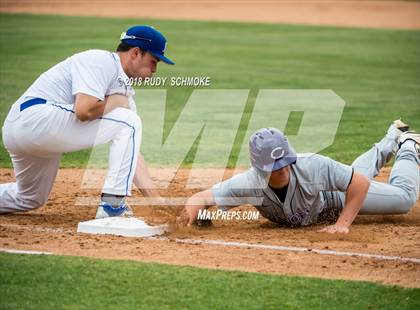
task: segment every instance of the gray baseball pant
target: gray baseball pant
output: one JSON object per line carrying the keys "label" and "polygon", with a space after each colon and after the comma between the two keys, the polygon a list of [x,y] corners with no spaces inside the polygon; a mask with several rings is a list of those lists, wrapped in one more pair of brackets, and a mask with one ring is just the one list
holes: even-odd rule
{"label": "gray baseball pant", "polygon": [[[371,179],[371,184],[363,206],[358,214],[400,214],[407,213],[415,204],[419,196],[420,176],[419,165],[420,161],[417,154],[414,141],[406,141],[398,150],[398,133],[395,126],[391,126],[385,136],[380,142],[375,144],[371,149],[357,158],[352,164],[354,171],[362,174]],[[396,159],[391,171],[388,183],[379,182],[372,179],[379,174],[380,169],[396,154]],[[345,200],[345,193],[339,193],[343,207]]]}

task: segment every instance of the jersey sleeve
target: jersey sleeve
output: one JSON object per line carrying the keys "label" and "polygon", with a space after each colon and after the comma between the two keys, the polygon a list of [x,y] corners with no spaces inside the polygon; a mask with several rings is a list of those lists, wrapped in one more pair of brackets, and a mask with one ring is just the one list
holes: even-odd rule
{"label": "jersey sleeve", "polygon": [[106,53],[96,53],[92,51],[90,52],[80,53],[73,56],[71,66],[72,88],[72,95],[76,95],[77,93],[81,93],[93,96],[103,101],[105,99],[105,95],[111,83],[116,76],[117,68],[113,59]]}
{"label": "jersey sleeve", "polygon": [[233,207],[247,204],[258,205],[262,203],[262,185],[255,171],[251,170],[236,175],[231,178],[214,185],[212,188],[213,197],[218,207],[222,209],[227,210]]}
{"label": "jersey sleeve", "polygon": [[317,160],[319,161],[319,170],[318,170],[320,182],[321,190],[334,191],[346,191],[351,182],[354,172],[352,167],[348,165],[341,163],[329,158],[323,156],[319,156]]}

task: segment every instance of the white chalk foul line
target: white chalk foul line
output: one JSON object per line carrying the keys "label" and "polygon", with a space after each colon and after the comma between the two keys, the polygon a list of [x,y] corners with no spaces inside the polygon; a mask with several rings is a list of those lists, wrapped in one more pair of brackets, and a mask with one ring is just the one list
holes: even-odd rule
{"label": "white chalk foul line", "polygon": [[39,232],[43,233],[47,232],[56,233],[68,233],[72,232],[72,230],[60,228],[56,228],[38,227],[32,227],[27,225],[11,224],[0,224],[0,228],[7,228],[19,230],[26,230],[34,232]]}
{"label": "white chalk foul line", "polygon": [[15,254],[21,254],[38,255],[51,255],[54,253],[39,251],[22,250],[12,249],[8,249],[0,248],[0,252],[3,252]]}
{"label": "white chalk foul line", "polygon": [[[179,243],[190,244],[200,244],[215,245],[232,247],[249,248],[269,250],[280,251],[296,252],[311,253],[315,253],[323,255],[345,256],[354,257],[361,257],[373,259],[395,261],[417,263],[415,264],[420,264],[420,259],[416,258],[412,258],[396,256],[390,256],[384,255],[363,253],[340,251],[330,250],[316,249],[301,247],[295,247],[274,245],[260,244],[256,244],[236,242],[232,242],[220,240],[207,240],[185,239],[181,239],[175,238],[175,242]],[[155,239],[170,240],[167,238],[163,237],[159,237]]]}

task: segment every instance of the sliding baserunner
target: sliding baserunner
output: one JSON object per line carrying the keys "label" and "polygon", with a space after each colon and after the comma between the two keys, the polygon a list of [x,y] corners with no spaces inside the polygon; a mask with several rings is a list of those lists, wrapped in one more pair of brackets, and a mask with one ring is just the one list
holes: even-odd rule
{"label": "sliding baserunner", "polygon": [[[250,137],[249,144],[250,157],[252,168],[242,173],[215,185],[210,189],[197,193],[189,199],[185,207],[190,225],[196,223],[199,211],[213,205],[226,210],[245,204],[253,204],[262,216],[274,222],[296,227],[308,225],[327,220],[336,222],[321,231],[332,233],[347,233],[357,214],[406,214],[418,200],[420,181],[419,168],[420,134],[408,131],[408,126],[397,119],[389,128],[385,136],[368,151],[360,156],[349,166],[320,155],[297,155],[284,135],[276,128],[264,128],[257,131]],[[395,154],[395,162],[390,175],[389,183],[383,183],[373,180],[380,170]]]}

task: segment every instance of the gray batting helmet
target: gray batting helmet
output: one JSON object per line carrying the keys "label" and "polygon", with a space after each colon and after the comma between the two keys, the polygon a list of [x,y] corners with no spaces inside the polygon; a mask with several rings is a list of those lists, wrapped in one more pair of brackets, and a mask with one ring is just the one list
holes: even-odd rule
{"label": "gray batting helmet", "polygon": [[257,131],[250,137],[249,144],[250,158],[252,166],[260,170],[267,172],[271,172],[287,166],[295,162],[298,157],[292,147],[288,142],[287,138],[277,128],[262,128]]}

